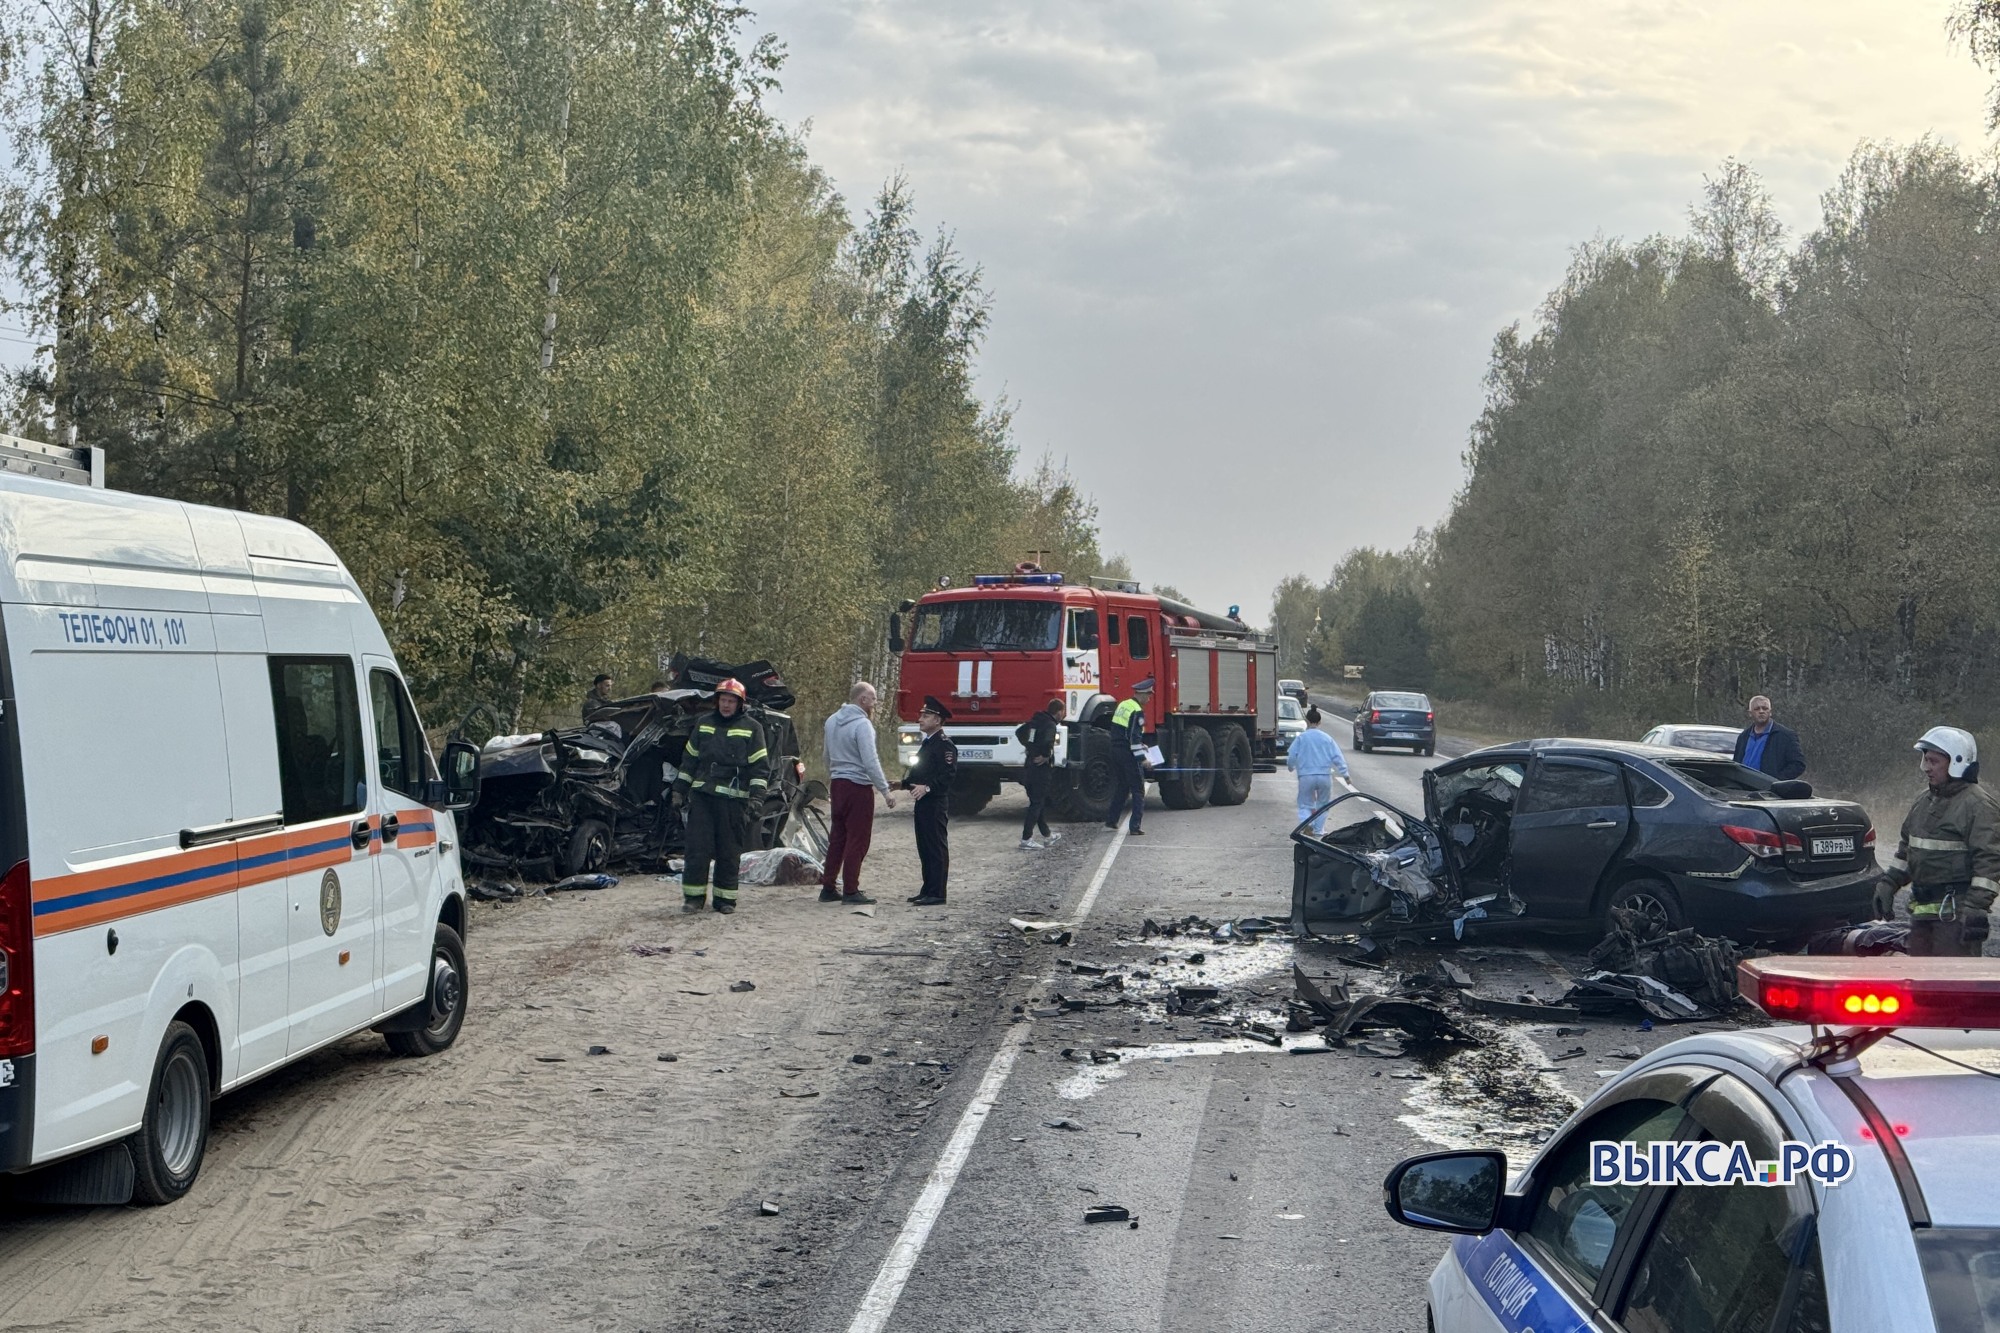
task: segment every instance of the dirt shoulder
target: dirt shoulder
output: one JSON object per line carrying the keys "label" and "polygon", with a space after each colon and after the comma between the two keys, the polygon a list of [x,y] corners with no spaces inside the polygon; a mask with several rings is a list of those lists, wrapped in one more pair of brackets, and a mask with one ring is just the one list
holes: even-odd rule
{"label": "dirt shoulder", "polygon": [[0,1325],[35,1329],[238,1329],[789,1328],[836,1258],[843,1226],[887,1185],[932,1118],[956,1113],[966,1060],[1009,1015],[1012,974],[1039,961],[1005,919],[1050,909],[1094,860],[1088,835],[1040,854],[1015,851],[1016,829],[1000,812],[954,826],[954,905],[939,912],[906,907],[917,873],[907,810],[879,817],[869,887],[881,900],[872,917],[817,903],[814,887],[749,888],[735,917],[683,916],[675,882],[636,876],[609,890],[479,907],[470,933],[474,1007],[458,1045],[430,1061],[395,1060],[375,1037],[357,1037],[218,1103],[209,1159],[193,1195],[168,1209],[0,1209]]}

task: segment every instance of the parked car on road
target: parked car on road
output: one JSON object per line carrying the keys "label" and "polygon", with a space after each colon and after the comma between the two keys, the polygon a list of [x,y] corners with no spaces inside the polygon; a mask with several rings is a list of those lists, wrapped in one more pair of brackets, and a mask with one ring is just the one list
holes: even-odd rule
{"label": "parked car on road", "polygon": [[1287,678],[1277,681],[1277,690],[1281,697],[1290,697],[1299,703],[1301,710],[1310,706],[1309,692],[1304,682],[1298,679]]}
{"label": "parked car on road", "polygon": [[1436,741],[1435,712],[1427,696],[1420,693],[1377,691],[1371,693],[1356,711],[1353,726],[1353,745],[1365,753],[1384,745],[1410,748],[1415,754],[1434,754]]}
{"label": "parked car on road", "polygon": [[1487,747],[1424,773],[1424,818],[1410,817],[1381,799],[1356,792],[1331,804],[1363,797],[1385,813],[1358,822],[1331,820],[1320,838],[1303,822],[1295,831],[1294,928],[1315,934],[1415,933],[1473,911],[1468,928],[1483,919],[1528,918],[1556,929],[1608,929],[1612,909],[1628,909],[1669,930],[1685,926],[1738,940],[1789,939],[1867,918],[1876,875],[1875,830],[1861,805],[1814,797],[1809,783],[1780,781],[1708,752],[1595,740],[1537,740]]}
{"label": "parked car on road", "polygon": [[1723,755],[1733,755],[1735,743],[1740,733],[1738,728],[1708,724],[1663,724],[1650,729],[1641,739],[1640,744],[1695,749]]}
{"label": "parked car on road", "polygon": [[1281,756],[1286,755],[1294,738],[1307,730],[1303,707],[1295,698],[1285,697],[1278,700],[1278,721],[1277,752]]}

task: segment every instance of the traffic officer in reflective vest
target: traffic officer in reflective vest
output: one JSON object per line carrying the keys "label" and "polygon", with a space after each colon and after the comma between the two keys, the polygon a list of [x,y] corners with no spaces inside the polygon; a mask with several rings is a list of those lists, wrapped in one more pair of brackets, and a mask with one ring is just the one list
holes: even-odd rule
{"label": "traffic officer in reflective vest", "polygon": [[1903,823],[1899,845],[1877,889],[1875,906],[1880,917],[1892,915],[1895,890],[1907,883],[1911,888],[1909,953],[1913,955],[1981,955],[1989,930],[1988,914],[2000,889],[2000,803],[1979,784],[1976,741],[1968,731],[1943,726],[1930,729],[1916,744],[1928,789],[1917,801]]}
{"label": "traffic officer in reflective vest", "polygon": [[1148,746],[1146,711],[1155,688],[1154,678],[1146,677],[1132,687],[1132,696],[1117,705],[1111,720],[1113,759],[1118,768],[1119,779],[1104,826],[1116,829],[1125,803],[1129,797],[1131,806],[1129,831],[1132,836],[1143,836],[1142,823],[1145,795],[1145,762]]}
{"label": "traffic officer in reflective vest", "polygon": [[917,758],[900,786],[914,794],[915,833],[922,872],[922,888],[909,902],[918,906],[942,905],[946,902],[949,865],[948,810],[957,759],[957,747],[942,729],[952,714],[937,698],[927,695],[917,720],[924,736]]}
{"label": "traffic officer in reflective vest", "polygon": [[700,721],[688,739],[679,768],[675,789],[684,804],[686,825],[683,880],[684,912],[699,912],[707,905],[713,873],[713,909],[726,915],[735,911],[741,857],[752,808],[761,803],[769,783],[767,740],[761,724],[746,713],[747,691],[739,681],[730,677],[715,687],[715,711]]}

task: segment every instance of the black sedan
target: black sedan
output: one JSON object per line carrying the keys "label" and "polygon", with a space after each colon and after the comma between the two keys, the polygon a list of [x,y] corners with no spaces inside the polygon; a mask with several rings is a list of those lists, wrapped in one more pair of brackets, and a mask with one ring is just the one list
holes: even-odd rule
{"label": "black sedan", "polygon": [[1382,746],[1409,747],[1415,754],[1432,755],[1436,742],[1435,713],[1429,698],[1421,693],[1378,691],[1370,693],[1356,712],[1353,727],[1353,745],[1358,750],[1366,753]]}
{"label": "black sedan", "polygon": [[1540,740],[1485,748],[1425,773],[1425,818],[1416,819],[1371,796],[1343,796],[1332,805],[1361,797],[1383,813],[1315,836],[1307,823],[1295,830],[1294,926],[1315,935],[1413,931],[1522,918],[1552,927],[1602,931],[1619,907],[1640,914],[1666,930],[1686,926],[1739,940],[1783,940],[1868,918],[1876,875],[1875,832],[1865,809],[1851,802],[1815,798],[1804,782],[1780,782],[1713,753],[1612,741]]}

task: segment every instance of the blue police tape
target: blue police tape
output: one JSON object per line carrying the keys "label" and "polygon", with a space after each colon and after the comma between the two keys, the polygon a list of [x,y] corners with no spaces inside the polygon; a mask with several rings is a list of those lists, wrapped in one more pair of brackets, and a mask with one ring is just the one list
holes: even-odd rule
{"label": "blue police tape", "polygon": [[1777,1160],[1755,1160],[1745,1143],[1686,1141],[1659,1141],[1643,1144],[1621,1141],[1593,1141],[1590,1146],[1590,1180],[1595,1185],[1628,1185],[1687,1186],[1747,1184],[1789,1186],[1803,1173],[1825,1185],[1836,1185],[1853,1173],[1854,1153],[1835,1141],[1812,1144],[1788,1141],[1781,1145]]}

